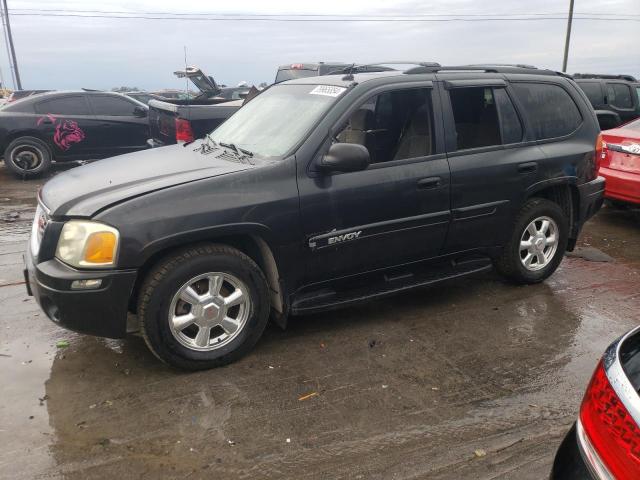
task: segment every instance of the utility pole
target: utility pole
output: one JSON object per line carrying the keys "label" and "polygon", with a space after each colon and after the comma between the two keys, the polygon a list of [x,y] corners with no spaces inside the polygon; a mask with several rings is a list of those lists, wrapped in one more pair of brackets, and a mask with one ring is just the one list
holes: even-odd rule
{"label": "utility pole", "polygon": [[[11,61],[11,56],[9,48],[8,43],[6,32],[6,27],[5,20],[4,9],[0,3],[0,18],[2,25],[3,34],[3,38],[6,50],[7,58],[9,62],[9,71],[14,91],[16,88],[16,84],[15,77],[13,69],[13,65]],[[4,86],[7,88],[7,85]]]}
{"label": "utility pole", "polygon": [[18,90],[22,90],[22,87],[19,73],[13,40],[11,32],[7,2],[7,0],[2,0],[3,2],[6,30],[11,59],[10,57],[10,62],[12,63],[16,82],[16,86]]}
{"label": "utility pole", "polygon": [[570,0],[569,13],[567,25],[566,38],[565,42],[564,55],[563,61],[562,72],[566,73],[567,67],[569,49],[571,32],[572,24],[573,12],[574,4],[574,0]]}

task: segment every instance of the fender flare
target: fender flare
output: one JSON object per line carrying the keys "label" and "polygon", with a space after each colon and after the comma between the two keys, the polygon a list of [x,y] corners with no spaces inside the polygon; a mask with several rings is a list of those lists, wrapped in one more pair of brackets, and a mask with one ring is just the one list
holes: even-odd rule
{"label": "fender flare", "polygon": [[151,241],[143,247],[140,253],[140,265],[146,263],[150,258],[159,253],[166,250],[188,244],[203,241],[211,241],[217,238],[233,236],[245,236],[249,237],[256,236],[264,240],[271,250],[275,258],[276,254],[271,247],[274,243],[273,235],[271,230],[263,224],[255,223],[234,223],[206,227],[180,232],[155,239]]}

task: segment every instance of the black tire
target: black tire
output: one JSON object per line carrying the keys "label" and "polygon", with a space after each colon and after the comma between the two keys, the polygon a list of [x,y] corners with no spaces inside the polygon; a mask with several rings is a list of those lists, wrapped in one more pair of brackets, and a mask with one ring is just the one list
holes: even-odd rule
{"label": "black tire", "polygon": [[4,155],[5,166],[16,176],[20,178],[32,178],[37,177],[45,173],[51,168],[52,156],[47,144],[38,138],[29,136],[24,136],[14,140],[9,144],[5,150]]}
{"label": "black tire", "polygon": [[[268,289],[264,274],[252,259],[235,248],[217,244],[201,244],[186,248],[162,260],[151,270],[142,284],[138,301],[138,315],[142,334],[149,348],[161,360],[177,368],[189,370],[201,370],[221,366],[235,361],[251,350],[263,333],[269,317],[270,307]],[[237,335],[228,343],[209,351],[197,351],[186,347],[176,339],[169,325],[169,315],[172,299],[184,284],[195,277],[209,272],[222,272],[232,275],[241,281],[247,287],[251,304],[246,322]]]}
{"label": "black tire", "polygon": [[[546,279],[557,269],[563,258],[568,242],[568,220],[565,213],[558,204],[543,198],[532,198],[526,202],[516,217],[511,235],[500,256],[494,259],[494,266],[499,273],[513,282],[524,284],[531,284],[538,283]],[[558,242],[555,252],[544,267],[534,271],[527,269],[521,260],[520,243],[525,230],[529,224],[539,217],[549,217],[557,224]]]}

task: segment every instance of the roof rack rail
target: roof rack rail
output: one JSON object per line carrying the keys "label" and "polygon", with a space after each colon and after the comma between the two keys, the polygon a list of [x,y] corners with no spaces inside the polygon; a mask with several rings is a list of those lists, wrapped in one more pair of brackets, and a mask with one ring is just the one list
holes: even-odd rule
{"label": "roof rack rail", "polygon": [[328,73],[331,74],[348,74],[368,72],[395,71],[395,68],[387,67],[387,65],[413,65],[427,67],[433,67],[440,66],[440,64],[436,62],[410,61],[385,61],[381,62],[361,64],[354,64],[338,68]]}
{"label": "roof rack rail", "polygon": [[444,66],[434,67],[414,67],[403,72],[407,74],[436,73],[443,72],[475,72],[498,73],[522,73],[538,75],[547,75],[562,76],[568,78],[572,77],[564,73],[545,69],[540,69],[534,66],[522,64],[474,64],[472,65]]}
{"label": "roof rack rail", "polygon": [[497,63],[492,63],[488,64],[469,64],[469,66],[476,67],[513,67],[531,69],[538,69],[538,67],[532,65],[526,64],[517,64]]}
{"label": "roof rack rail", "polygon": [[573,74],[573,78],[578,79],[612,79],[625,80],[631,82],[639,82],[635,76],[626,74],[612,75],[614,74],[601,74],[579,73]]}

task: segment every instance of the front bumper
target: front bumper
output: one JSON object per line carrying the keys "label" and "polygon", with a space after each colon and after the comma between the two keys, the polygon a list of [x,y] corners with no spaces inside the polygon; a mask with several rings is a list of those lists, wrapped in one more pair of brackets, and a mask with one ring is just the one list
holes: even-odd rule
{"label": "front bumper", "polygon": [[[78,271],[62,263],[55,258],[36,264],[29,248],[26,249],[24,274],[28,293],[34,296],[40,307],[53,322],[65,328],[86,334],[112,338],[123,338],[126,334],[128,306],[136,277],[136,271]],[[71,285],[74,280],[87,280],[100,278],[102,282],[99,288],[90,290],[72,290]]]}

